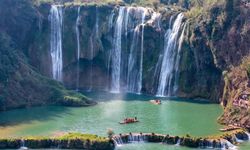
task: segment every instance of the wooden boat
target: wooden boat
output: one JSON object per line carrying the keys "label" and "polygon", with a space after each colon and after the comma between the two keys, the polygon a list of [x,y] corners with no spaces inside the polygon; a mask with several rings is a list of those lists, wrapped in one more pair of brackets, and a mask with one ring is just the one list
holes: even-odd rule
{"label": "wooden boat", "polygon": [[122,121],[118,123],[122,124],[128,124],[140,122],[136,119],[132,118],[128,118],[126,121],[125,119]]}
{"label": "wooden boat", "polygon": [[228,127],[220,129],[221,132],[225,132],[234,130],[241,129],[241,127],[233,126],[228,126]]}
{"label": "wooden boat", "polygon": [[161,104],[161,100],[150,100],[150,102],[156,105],[160,105]]}

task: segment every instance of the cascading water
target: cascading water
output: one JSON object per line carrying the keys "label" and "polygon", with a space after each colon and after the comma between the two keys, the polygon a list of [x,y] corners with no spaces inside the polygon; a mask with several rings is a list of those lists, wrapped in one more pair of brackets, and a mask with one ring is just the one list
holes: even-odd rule
{"label": "cascading water", "polygon": [[76,25],[76,31],[77,45],[77,78],[76,85],[76,89],[78,92],[79,84],[79,69],[80,65],[79,67],[80,55],[80,48],[81,50],[80,45],[80,33],[79,29],[80,21],[80,7],[79,6],[77,12],[78,12],[77,16]]}
{"label": "cascading water", "polygon": [[[147,9],[140,7],[138,7],[135,12],[137,14],[134,14],[141,17],[141,20],[134,30],[132,42],[130,50],[129,58],[128,62],[128,66],[127,85],[127,90],[128,92],[137,93],[139,94],[141,92],[142,84],[142,77],[143,67],[143,63],[144,39],[144,30],[145,20]],[[140,35],[139,37],[140,31],[140,26],[141,28],[141,40],[139,41]],[[140,50],[139,55],[137,53],[138,48]],[[138,47],[138,46],[140,42],[140,47]],[[139,66],[139,69],[136,67]],[[129,16],[129,12],[128,15],[126,16]]]}
{"label": "cascading water", "polygon": [[181,141],[180,137],[175,145],[177,146],[180,146]]}
{"label": "cascading water", "polygon": [[[125,80],[126,88],[127,92],[140,94],[142,89],[143,67],[144,42],[144,28],[145,24],[152,24],[155,28],[160,29],[160,14],[153,11],[153,9],[140,7],[120,7],[118,16],[115,25],[114,29],[114,33],[112,43],[113,47],[111,53],[112,53],[111,58],[111,91],[116,93],[120,91],[121,78]],[[111,14],[109,20],[109,28],[112,24],[112,20],[115,15]],[[127,52],[128,50],[128,57],[124,58],[127,54],[123,54]],[[123,47],[121,45],[127,45]]]}
{"label": "cascading water", "polygon": [[143,60],[144,44],[144,29],[145,23],[144,25],[145,16],[145,14],[146,16],[145,11],[143,11],[142,16],[142,26],[141,41],[141,45],[140,60],[140,67],[139,74],[138,87],[138,91],[136,91],[136,93],[140,93],[142,88],[142,83],[143,67]]}
{"label": "cascading water", "polygon": [[25,146],[25,140],[22,139],[21,142],[21,148],[20,146],[19,150],[28,150],[28,147]]}
{"label": "cascading water", "polygon": [[177,51],[178,51],[176,60],[175,65],[175,77],[174,90],[173,88],[174,92],[175,93],[176,93],[178,89],[179,77],[179,71],[180,59],[180,55],[181,49],[183,42],[185,34],[185,28],[186,30],[187,23],[185,22],[183,26],[183,29],[181,35],[179,39],[178,45],[178,49]]}
{"label": "cascading water", "polygon": [[160,71],[159,82],[157,92],[157,96],[165,96],[165,95],[169,96],[172,94],[173,88],[173,81],[175,62],[178,52],[176,49],[178,37],[181,28],[182,18],[183,20],[183,15],[181,12],[177,17],[174,23],[172,28],[168,30],[167,31],[164,38],[164,52],[161,67]]}
{"label": "cascading water", "polygon": [[[115,14],[115,11],[113,10],[110,15],[108,21],[109,19],[108,23],[109,21],[108,28],[109,32],[112,33],[113,26],[113,22]],[[107,70],[108,74],[108,78],[110,74],[111,57],[112,53],[112,49],[110,49],[107,54],[108,60],[107,58],[107,63],[106,61],[108,72]],[[109,91],[109,86],[107,86],[106,89],[106,91]],[[112,42],[113,42],[111,38],[110,40]]]}
{"label": "cascading water", "polygon": [[117,93],[120,92],[120,82],[121,64],[121,51],[122,35],[123,23],[125,11],[125,7],[120,7],[119,12],[119,14],[116,22],[113,42],[112,56],[111,59],[112,63],[111,65],[112,69],[111,76],[111,92]]}
{"label": "cascading water", "polygon": [[53,78],[59,81],[62,81],[62,70],[63,66],[62,55],[62,30],[63,20],[62,7],[57,5],[52,5],[51,7],[50,14],[49,18],[51,23],[50,46],[50,50],[52,62],[52,68]]}

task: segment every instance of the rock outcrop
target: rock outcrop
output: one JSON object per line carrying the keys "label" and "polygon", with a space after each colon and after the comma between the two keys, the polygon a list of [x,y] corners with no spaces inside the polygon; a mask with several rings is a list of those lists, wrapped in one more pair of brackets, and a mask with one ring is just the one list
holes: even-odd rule
{"label": "rock outcrop", "polygon": [[224,92],[222,98],[222,104],[224,108],[224,113],[219,120],[222,123],[226,124],[230,124],[238,126],[242,126],[246,128],[250,129],[250,75],[249,77],[250,70],[250,61],[249,57],[246,57],[239,66],[235,67],[232,67],[229,71],[225,71],[224,74],[224,82],[225,80]]}

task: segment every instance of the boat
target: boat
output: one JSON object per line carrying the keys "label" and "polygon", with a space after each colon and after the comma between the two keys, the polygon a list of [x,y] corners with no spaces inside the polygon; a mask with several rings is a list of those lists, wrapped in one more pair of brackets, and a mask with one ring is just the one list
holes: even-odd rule
{"label": "boat", "polygon": [[136,119],[132,118],[128,118],[126,119],[125,119],[122,121],[118,123],[122,124],[128,124],[140,122]]}
{"label": "boat", "polygon": [[220,129],[221,132],[225,132],[234,130],[241,129],[241,127],[235,126],[229,125],[231,126],[229,126],[225,128]]}
{"label": "boat", "polygon": [[161,104],[161,100],[150,100],[150,102],[156,105],[160,105]]}

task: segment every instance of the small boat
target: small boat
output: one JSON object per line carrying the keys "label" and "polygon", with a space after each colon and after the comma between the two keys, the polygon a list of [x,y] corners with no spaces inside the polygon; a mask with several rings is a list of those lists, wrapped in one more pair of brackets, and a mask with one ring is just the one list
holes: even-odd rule
{"label": "small boat", "polygon": [[129,119],[125,119],[122,121],[118,123],[122,124],[128,124],[140,122],[136,119],[132,118],[127,118]]}
{"label": "small boat", "polygon": [[234,130],[241,129],[241,127],[233,126],[231,125],[225,128],[220,129],[221,132],[225,132]]}
{"label": "small boat", "polygon": [[160,105],[161,104],[161,100],[150,100],[150,102],[156,105]]}

